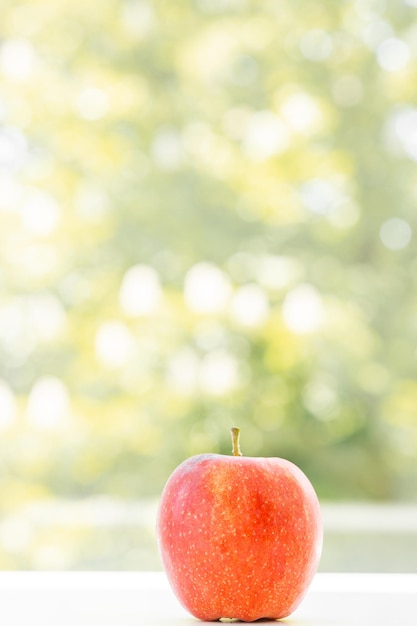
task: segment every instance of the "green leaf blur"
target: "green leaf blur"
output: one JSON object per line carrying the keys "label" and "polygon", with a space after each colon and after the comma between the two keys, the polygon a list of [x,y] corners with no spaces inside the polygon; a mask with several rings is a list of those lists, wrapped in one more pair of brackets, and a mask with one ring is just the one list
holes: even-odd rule
{"label": "green leaf blur", "polygon": [[[0,45],[0,510],[5,516],[32,502],[105,496],[131,501],[159,494],[171,470],[187,456],[206,451],[230,453],[230,426],[239,425],[244,455],[283,456],[297,463],[309,476],[322,499],[415,500],[417,431],[417,259],[415,251],[417,184],[417,45],[414,0],[364,0],[333,2],[229,0],[112,0],[86,3],[79,0],[1,0]],[[13,556],[0,554],[2,567],[14,566]]]}

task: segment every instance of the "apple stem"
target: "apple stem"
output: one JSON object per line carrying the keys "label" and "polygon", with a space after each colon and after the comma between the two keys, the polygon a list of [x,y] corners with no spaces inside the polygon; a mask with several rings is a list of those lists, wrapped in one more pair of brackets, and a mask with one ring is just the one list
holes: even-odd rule
{"label": "apple stem", "polygon": [[232,445],[232,452],[233,456],[242,456],[242,454],[240,448],[239,440],[240,434],[240,429],[237,427],[232,427],[231,429]]}

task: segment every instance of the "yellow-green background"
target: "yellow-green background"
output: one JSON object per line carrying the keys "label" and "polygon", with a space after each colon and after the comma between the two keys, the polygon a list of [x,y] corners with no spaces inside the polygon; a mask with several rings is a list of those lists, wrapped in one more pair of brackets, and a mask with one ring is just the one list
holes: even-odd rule
{"label": "yellow-green background", "polygon": [[[305,0],[127,0],[31,0],[26,2],[0,1],[0,517],[0,568],[70,566],[76,546],[96,543],[89,567],[115,566],[105,559],[107,541],[90,530],[112,510],[110,502],[132,507],[158,496],[169,473],[183,458],[205,451],[230,452],[229,428],[240,425],[244,454],[286,456],[306,471],[322,500],[416,501],[417,491],[417,255],[416,251],[417,149],[417,4],[414,0]],[[65,534],[65,522],[78,512],[88,527]],[[131,541],[127,566],[142,566]],[[100,502],[94,518],[80,506]]]}

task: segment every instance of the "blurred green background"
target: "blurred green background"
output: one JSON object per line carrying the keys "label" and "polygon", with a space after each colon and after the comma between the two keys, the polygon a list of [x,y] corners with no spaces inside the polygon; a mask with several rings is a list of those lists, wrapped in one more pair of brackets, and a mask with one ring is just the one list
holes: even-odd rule
{"label": "blurred green background", "polygon": [[415,245],[417,185],[417,0],[272,1],[238,0],[109,0],[86,3],[79,0],[0,1],[0,567],[147,567],[146,542],[152,540],[151,526],[109,542],[105,528],[128,521],[137,529],[174,467],[186,457],[205,451],[230,452],[230,426],[239,425],[244,455],[287,456],[307,473],[323,501],[417,501],[417,255]]}

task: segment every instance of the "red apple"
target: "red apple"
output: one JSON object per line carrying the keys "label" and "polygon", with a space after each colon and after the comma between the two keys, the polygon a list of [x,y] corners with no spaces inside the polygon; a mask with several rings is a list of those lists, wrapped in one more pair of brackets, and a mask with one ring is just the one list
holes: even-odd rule
{"label": "red apple", "polygon": [[290,461],[279,458],[241,457],[238,440],[239,429],[232,429],[233,441],[233,456],[214,454],[202,454],[189,458],[178,466],[168,480],[161,497],[157,521],[157,537],[161,560],[171,585],[180,602],[194,616],[205,621],[233,618],[248,622],[263,618],[275,619],[287,617],[299,605],[311,582],[318,566],[322,544],[322,523],[318,499],[310,482],[302,471]]}

